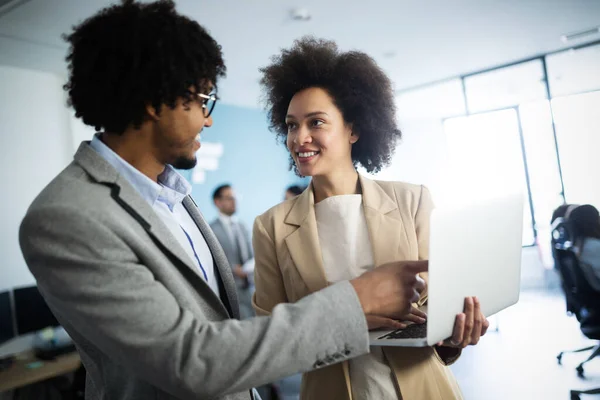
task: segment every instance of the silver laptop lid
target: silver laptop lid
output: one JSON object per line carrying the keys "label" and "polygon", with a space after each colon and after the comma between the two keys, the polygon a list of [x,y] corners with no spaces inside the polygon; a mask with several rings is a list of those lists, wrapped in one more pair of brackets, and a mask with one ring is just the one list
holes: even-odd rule
{"label": "silver laptop lid", "polygon": [[522,191],[487,200],[480,200],[475,204],[441,207],[434,210],[431,217],[431,226],[429,256],[428,318],[427,343],[431,345],[451,336],[456,316],[463,311],[465,296],[477,296],[480,300],[483,314],[487,317],[516,303],[519,299],[522,244],[524,198]]}

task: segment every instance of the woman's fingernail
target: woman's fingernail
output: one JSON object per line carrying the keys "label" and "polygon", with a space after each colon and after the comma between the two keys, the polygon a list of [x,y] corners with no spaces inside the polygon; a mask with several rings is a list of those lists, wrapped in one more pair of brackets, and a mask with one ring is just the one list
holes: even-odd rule
{"label": "woman's fingernail", "polygon": [[451,339],[451,344],[455,346],[457,346],[460,342],[457,341],[453,339]]}

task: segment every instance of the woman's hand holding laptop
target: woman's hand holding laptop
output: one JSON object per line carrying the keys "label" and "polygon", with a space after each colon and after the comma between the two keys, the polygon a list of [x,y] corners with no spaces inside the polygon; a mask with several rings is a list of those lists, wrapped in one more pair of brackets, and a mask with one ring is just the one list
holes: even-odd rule
{"label": "woman's hand holding laptop", "polygon": [[464,348],[470,345],[476,345],[479,341],[480,337],[484,335],[489,327],[489,322],[481,311],[481,306],[477,297],[468,297],[465,299],[464,312],[457,315],[452,337],[444,341],[438,343],[437,346],[460,348]]}

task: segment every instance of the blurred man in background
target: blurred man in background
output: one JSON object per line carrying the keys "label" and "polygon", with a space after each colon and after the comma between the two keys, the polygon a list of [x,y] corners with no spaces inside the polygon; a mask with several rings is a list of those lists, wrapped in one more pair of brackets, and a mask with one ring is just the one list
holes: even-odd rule
{"label": "blurred man in background", "polygon": [[254,315],[251,304],[251,300],[254,289],[253,280],[254,261],[251,241],[251,237],[248,230],[240,220],[235,217],[236,209],[236,198],[232,187],[228,184],[223,184],[216,188],[213,194],[213,200],[215,205],[219,211],[219,217],[214,220],[210,225],[223,249],[230,264],[235,280],[238,292],[241,318],[248,318]]}

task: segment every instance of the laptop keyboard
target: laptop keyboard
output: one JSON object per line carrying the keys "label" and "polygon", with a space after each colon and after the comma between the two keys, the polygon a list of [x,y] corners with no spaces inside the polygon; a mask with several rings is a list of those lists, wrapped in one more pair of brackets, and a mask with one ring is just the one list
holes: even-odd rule
{"label": "laptop keyboard", "polygon": [[394,331],[387,334],[378,339],[399,339],[422,338],[426,338],[427,334],[427,323],[422,324],[412,324],[405,328]]}

